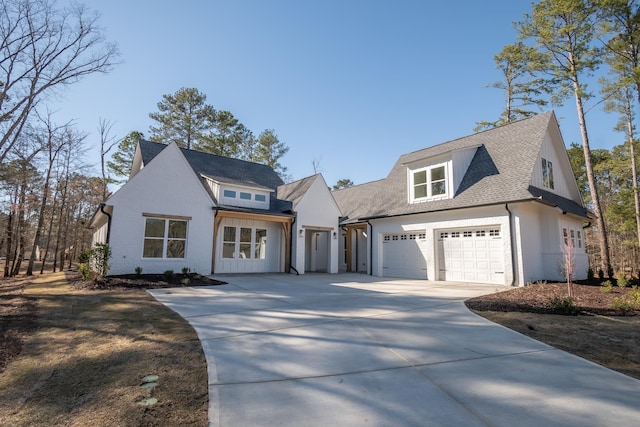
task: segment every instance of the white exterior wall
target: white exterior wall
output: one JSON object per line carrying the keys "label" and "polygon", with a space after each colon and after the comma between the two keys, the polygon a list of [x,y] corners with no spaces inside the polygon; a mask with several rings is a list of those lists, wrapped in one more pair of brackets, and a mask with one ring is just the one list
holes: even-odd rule
{"label": "white exterior wall", "polygon": [[[197,177],[176,145],[172,143],[160,153],[147,165],[136,174],[108,200],[107,204],[113,206],[112,227],[110,235],[112,252],[111,267],[109,274],[132,274],[136,267],[141,267],[144,273],[161,273],[170,269],[179,272],[184,267],[188,267],[193,271],[203,274],[210,274],[211,270],[213,235],[213,202]],[[185,259],[142,258],[145,223],[143,213],[176,216],[192,217],[188,222]]]}
{"label": "white exterior wall", "polygon": [[510,209],[513,214],[513,227],[516,238],[516,251],[515,255],[516,261],[516,283],[521,286],[526,284],[543,278],[546,273],[542,253],[543,237],[547,239],[542,230],[541,205],[530,203],[509,204]]}
{"label": "white exterior wall", "polygon": [[106,219],[96,226],[93,232],[92,239],[92,246],[98,243],[106,243],[107,237],[108,226],[108,222]]}
{"label": "white exterior wall", "polygon": [[[305,243],[307,231],[312,231],[315,226],[317,230],[326,230],[329,234],[329,251],[330,255],[328,273],[338,273],[339,267],[339,244],[341,231],[338,225],[340,212],[323,178],[319,175],[302,198],[294,207],[297,215],[292,232],[293,237],[292,250],[292,266],[302,275],[305,269],[306,251]],[[300,230],[303,230],[301,235]]]}
{"label": "white exterior wall", "polygon": [[[236,218],[225,218],[221,221],[216,240],[216,254],[214,267],[215,273],[250,273],[281,272],[283,268],[282,262],[284,254],[284,244],[282,236],[282,227],[280,223],[264,221],[242,219]],[[266,259],[240,259],[222,258],[222,253],[224,229],[225,226],[243,227],[250,228],[267,229]]]}
{"label": "white exterior wall", "polygon": [[453,190],[452,197],[458,189],[470,164],[474,157],[477,151],[477,147],[476,147],[465,150],[456,151],[452,153],[453,184]]}
{"label": "white exterior wall", "polygon": [[437,238],[436,234],[437,230],[456,228],[500,226],[503,239],[504,267],[504,285],[511,285],[512,279],[511,240],[508,211],[502,206],[495,206],[433,213],[374,220],[369,221],[373,224],[373,235],[372,274],[376,276],[383,276],[382,250],[383,234],[413,231],[426,233],[425,256],[427,264],[427,280],[438,280]]}

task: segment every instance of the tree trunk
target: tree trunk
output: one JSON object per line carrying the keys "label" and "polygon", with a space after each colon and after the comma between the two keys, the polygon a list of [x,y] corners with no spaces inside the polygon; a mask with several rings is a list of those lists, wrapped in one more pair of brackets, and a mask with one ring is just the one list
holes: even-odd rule
{"label": "tree trunk", "polygon": [[58,192],[56,191],[54,194],[53,202],[51,212],[51,217],[49,223],[47,235],[46,239],[46,243],[44,255],[42,259],[40,274],[43,274],[47,257],[48,257],[51,238],[55,216]]}
{"label": "tree trunk", "polygon": [[585,119],[584,107],[582,102],[581,91],[577,76],[574,72],[573,85],[583,148],[584,157],[592,204],[599,232],[599,244],[600,248],[601,264],[603,271],[608,272],[611,266],[610,261],[608,238],[605,224],[601,209],[600,201],[595,181],[588,135]]}

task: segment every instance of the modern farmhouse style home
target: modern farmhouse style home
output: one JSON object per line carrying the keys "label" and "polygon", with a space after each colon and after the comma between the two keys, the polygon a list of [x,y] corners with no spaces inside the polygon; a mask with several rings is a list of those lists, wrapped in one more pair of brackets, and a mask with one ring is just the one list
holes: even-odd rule
{"label": "modern farmhouse style home", "polygon": [[360,272],[379,276],[431,280],[480,282],[519,286],[535,280],[562,278],[563,264],[567,262],[566,248],[570,246],[577,279],[586,277],[588,266],[583,229],[591,224],[590,214],[583,204],[554,113],[550,112],[401,156],[386,178],[332,192],[320,174],[286,184],[267,166],[146,141],[138,142],[129,181],[106,201],[91,219],[95,242],[109,242],[112,252],[110,275],[132,273],[137,266],[149,274],[186,268],[202,273],[323,272]]}

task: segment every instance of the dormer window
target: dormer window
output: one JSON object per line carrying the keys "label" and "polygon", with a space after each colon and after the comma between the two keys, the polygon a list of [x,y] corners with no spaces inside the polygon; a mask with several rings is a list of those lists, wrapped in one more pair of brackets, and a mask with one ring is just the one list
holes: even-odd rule
{"label": "dormer window", "polygon": [[441,164],[432,166],[411,171],[411,202],[427,200],[437,198],[445,198],[447,195],[447,176],[446,165]]}
{"label": "dormer window", "polygon": [[545,188],[554,189],[553,168],[552,162],[546,159],[542,158],[542,169],[543,185]]}

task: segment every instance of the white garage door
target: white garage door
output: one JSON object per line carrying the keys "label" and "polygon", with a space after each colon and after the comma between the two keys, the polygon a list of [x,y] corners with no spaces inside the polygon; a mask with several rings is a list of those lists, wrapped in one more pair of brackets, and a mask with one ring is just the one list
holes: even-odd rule
{"label": "white garage door", "polygon": [[504,252],[501,229],[497,226],[488,228],[442,230],[438,232],[439,279],[450,281],[463,281],[504,284]]}
{"label": "white garage door", "polygon": [[426,237],[425,233],[410,232],[384,235],[382,248],[383,256],[383,276],[390,277],[425,279],[427,278],[425,249],[426,241]]}

